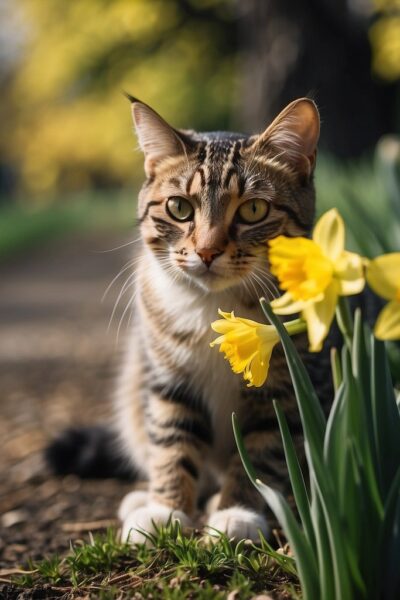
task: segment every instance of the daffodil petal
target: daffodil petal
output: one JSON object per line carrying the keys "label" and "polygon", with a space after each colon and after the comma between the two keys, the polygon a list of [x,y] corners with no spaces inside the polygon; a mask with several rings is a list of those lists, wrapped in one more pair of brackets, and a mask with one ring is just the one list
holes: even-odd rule
{"label": "daffodil petal", "polygon": [[310,239],[303,237],[298,237],[294,238],[281,235],[269,240],[268,243],[270,250],[269,255],[274,262],[285,260],[290,260],[297,259],[301,254],[310,252],[313,248],[313,243]]}
{"label": "daffodil petal", "polygon": [[386,305],[379,314],[375,327],[374,332],[375,337],[381,340],[395,340],[400,339],[400,302],[393,300]]}
{"label": "daffodil petal", "polygon": [[398,296],[400,288],[400,252],[396,253],[391,253],[380,256],[370,261],[367,271],[367,281],[371,288],[380,296],[388,300],[394,299]]}
{"label": "daffodil petal", "polygon": [[304,309],[307,304],[307,302],[303,300],[294,300],[289,292],[287,292],[280,297],[276,299],[271,302],[271,307],[275,313],[281,315],[285,315],[297,313]]}
{"label": "daffodil petal", "polygon": [[249,371],[246,378],[249,382],[248,387],[254,386],[257,387],[261,387],[265,382],[267,378],[272,351],[272,347],[269,352],[263,353],[263,357],[259,352],[253,359]]}
{"label": "daffodil petal", "polygon": [[309,348],[310,352],[317,352],[321,350],[323,342],[329,331],[335,312],[338,296],[338,289],[337,282],[332,282],[325,292],[323,301],[311,304],[304,309],[302,313],[303,318],[306,320],[309,343]]}
{"label": "daffodil petal", "polygon": [[313,234],[313,240],[319,245],[326,256],[333,261],[336,261],[340,256],[344,250],[345,236],[345,230],[343,220],[336,209],[331,209],[323,215],[318,221],[315,226]]}
{"label": "daffodil petal", "polygon": [[363,290],[365,284],[364,269],[364,260],[362,257],[355,253],[345,251],[335,265],[335,274],[338,279],[340,288],[339,289],[339,295],[351,295],[359,293]]}
{"label": "daffodil petal", "polygon": [[[261,324],[257,322],[252,320],[236,316],[233,311],[231,313],[225,312],[220,309],[218,309],[218,313],[226,319],[230,324],[234,323],[234,324],[238,323],[251,327],[257,327]],[[217,321],[213,322],[216,323]]]}

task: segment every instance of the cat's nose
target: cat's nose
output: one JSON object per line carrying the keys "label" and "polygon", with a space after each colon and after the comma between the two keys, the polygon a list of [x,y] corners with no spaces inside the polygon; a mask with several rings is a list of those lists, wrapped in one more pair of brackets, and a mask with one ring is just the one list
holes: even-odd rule
{"label": "cat's nose", "polygon": [[206,266],[209,268],[211,264],[216,258],[222,254],[224,253],[218,249],[214,248],[200,248],[202,249],[197,249],[196,252]]}

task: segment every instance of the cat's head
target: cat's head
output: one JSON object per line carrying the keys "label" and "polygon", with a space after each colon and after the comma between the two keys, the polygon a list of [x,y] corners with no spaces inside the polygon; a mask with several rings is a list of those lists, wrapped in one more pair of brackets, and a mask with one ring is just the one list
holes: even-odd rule
{"label": "cat's head", "polygon": [[217,291],[237,286],[259,287],[270,278],[267,260],[267,241],[280,234],[291,236],[308,235],[313,224],[315,199],[313,179],[319,130],[319,116],[317,108],[311,100],[303,98],[290,103],[262,134],[249,136],[224,132],[202,133],[175,130],[147,105],[130,97],[139,144],[144,153],[146,179],[139,196],[139,219],[143,240],[167,270],[183,280],[196,284],[204,290]]}

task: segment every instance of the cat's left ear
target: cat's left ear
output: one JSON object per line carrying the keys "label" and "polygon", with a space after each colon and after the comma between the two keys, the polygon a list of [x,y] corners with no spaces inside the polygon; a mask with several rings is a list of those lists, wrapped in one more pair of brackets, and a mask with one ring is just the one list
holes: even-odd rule
{"label": "cat's left ear", "polygon": [[145,171],[147,176],[153,175],[156,165],[164,159],[173,156],[181,154],[184,155],[188,152],[188,142],[183,135],[173,128],[159,115],[150,107],[146,104],[127,94],[126,94],[132,105],[132,113],[139,144],[145,156]]}
{"label": "cat's left ear", "polygon": [[257,138],[255,143],[259,145],[262,151],[272,152],[277,159],[287,163],[302,176],[309,177],[314,170],[316,159],[316,152],[320,131],[320,122],[319,113],[315,103],[307,98],[301,98],[292,102],[279,114],[268,128]]}

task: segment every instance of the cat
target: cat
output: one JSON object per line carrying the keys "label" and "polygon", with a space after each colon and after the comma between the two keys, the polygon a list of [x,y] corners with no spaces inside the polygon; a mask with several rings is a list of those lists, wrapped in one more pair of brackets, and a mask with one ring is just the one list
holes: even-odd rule
{"label": "cat", "polygon": [[[258,300],[261,294],[271,298],[280,293],[268,268],[267,241],[279,235],[309,236],[314,222],[315,204],[314,172],[320,127],[319,111],[313,101],[304,97],[294,101],[258,136],[223,132],[203,133],[175,129],[146,104],[129,95],[138,141],[144,155],[145,181],[139,194],[138,218],[142,242],[136,267],[136,296],[127,350],[116,390],[116,425],[123,452],[138,477],[148,480],[148,491],[133,491],[123,499],[119,509],[123,539],[138,543],[145,540],[143,532],[176,518],[184,527],[193,525],[200,499],[207,499],[205,525],[237,539],[259,539],[259,531],[268,536],[269,524],[264,502],[247,477],[236,449],[231,424],[231,413],[236,412],[247,449],[260,478],[287,495],[291,493],[280,436],[271,399],[281,401],[297,446],[301,447],[302,432],[292,386],[281,346],[274,348],[266,386],[250,389],[239,375],[233,374],[227,361],[210,343],[216,336],[209,326],[221,310],[265,323]],[[294,339],[323,398],[330,398],[331,384],[324,354],[310,356],[306,351],[306,338],[301,336]],[[110,475],[128,471],[123,460],[115,459],[103,467]],[[98,442],[104,458],[110,438]],[[58,444],[58,467],[66,459]],[[79,463],[83,475],[86,469]]]}
{"label": "cat", "polygon": [[261,478],[287,493],[287,476],[283,451],[271,401],[272,397],[280,399],[295,436],[302,436],[295,401],[282,350],[274,351],[266,388],[249,389],[218,352],[208,347],[215,335],[210,326],[219,308],[258,321],[264,321],[257,296],[274,293],[275,283],[268,270],[267,241],[277,235],[308,236],[314,222],[315,194],[313,179],[320,125],[318,109],[312,100],[304,98],[291,102],[262,134],[250,136],[231,133],[201,133],[175,130],[149,106],[131,97],[133,118],[140,146],[144,154],[146,180],[139,194],[138,216],[143,243],[136,274],[136,297],[132,332],[117,392],[118,429],[124,446],[138,473],[149,481],[149,492],[133,491],[123,499],[118,513],[123,523],[122,537],[133,542],[144,541],[140,530],[149,531],[173,517],[186,527],[192,525],[199,497],[217,485],[219,492],[208,505],[207,526],[235,538],[259,539],[259,531],[268,535],[268,525],[261,497],[248,480],[235,447],[231,423],[232,410],[238,415],[248,452]]}

